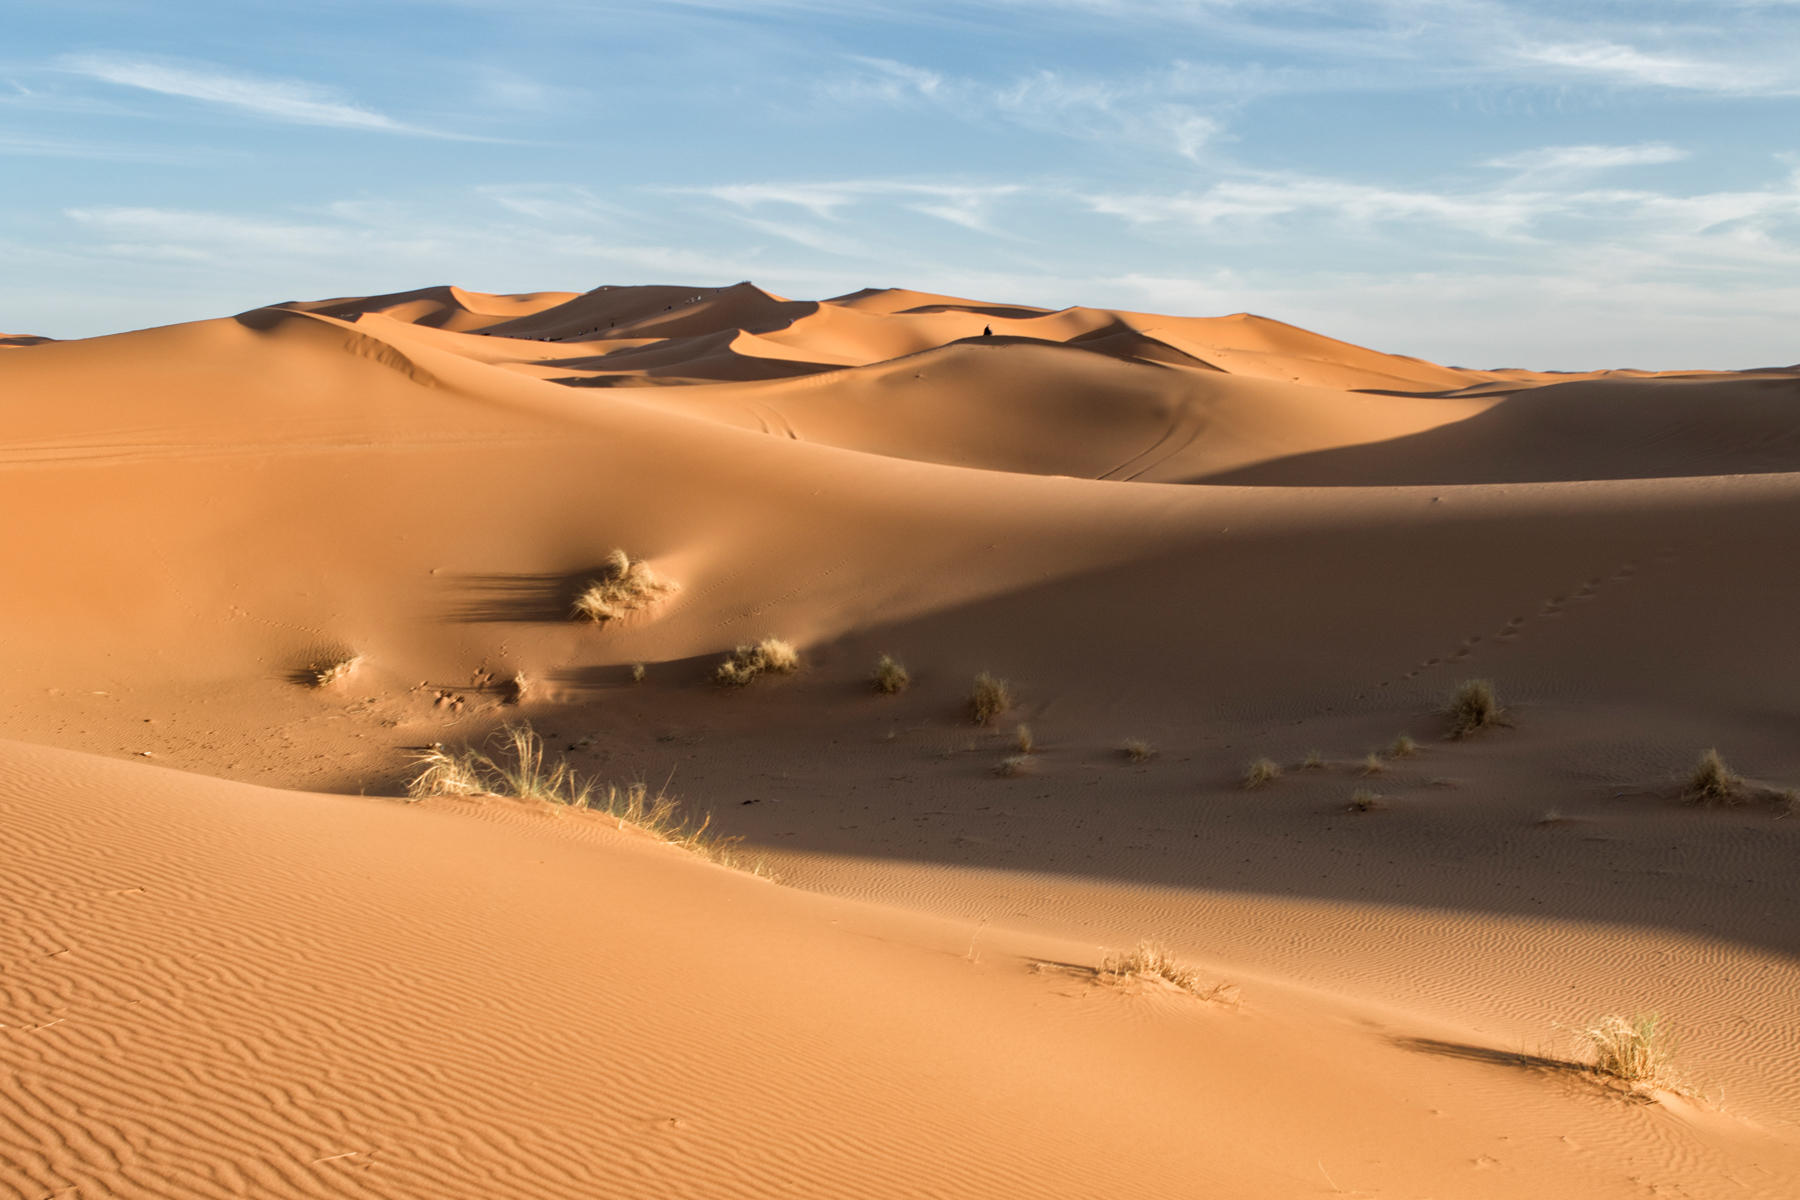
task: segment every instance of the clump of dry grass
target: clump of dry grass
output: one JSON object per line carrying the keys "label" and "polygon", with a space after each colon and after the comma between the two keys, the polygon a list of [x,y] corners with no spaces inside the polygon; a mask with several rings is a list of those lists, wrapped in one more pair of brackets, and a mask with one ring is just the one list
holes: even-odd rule
{"label": "clump of dry grass", "polygon": [[608,557],[599,577],[589,582],[574,603],[573,616],[602,624],[648,608],[680,588],[676,582],[660,578],[644,560],[633,560],[623,549],[614,549]]}
{"label": "clump of dry grass", "polygon": [[1326,763],[1321,752],[1317,749],[1309,750],[1298,769],[1305,770],[1321,770],[1326,767]]}
{"label": "clump of dry grass", "polygon": [[1419,750],[1417,742],[1408,734],[1403,732],[1397,735],[1387,752],[1388,757],[1397,759],[1413,757]]}
{"label": "clump of dry grass", "polygon": [[969,712],[976,724],[988,725],[997,716],[1013,707],[1014,699],[1009,682],[984,671],[977,675],[972,685],[968,703]]}
{"label": "clump of dry grass", "polygon": [[732,849],[739,839],[721,839],[710,835],[710,814],[694,821],[683,815],[679,802],[662,789],[652,793],[644,782],[602,785],[581,776],[564,759],[547,760],[543,740],[527,722],[506,725],[495,737],[495,754],[469,747],[455,753],[437,744],[414,758],[419,771],[407,786],[409,797],[497,795],[536,800],[566,808],[600,812],[662,840],[729,866],[739,866]]}
{"label": "clump of dry grass", "polygon": [[1151,744],[1142,739],[1129,739],[1122,743],[1120,751],[1125,758],[1134,763],[1146,762],[1156,754],[1155,749]]}
{"label": "clump of dry grass", "polygon": [[346,680],[358,670],[365,660],[365,656],[358,654],[350,654],[323,664],[316,664],[308,668],[307,673],[314,688],[328,688]]}
{"label": "clump of dry grass", "polygon": [[1679,1086],[1673,1069],[1674,1037],[1659,1014],[1645,1013],[1628,1018],[1618,1015],[1607,1015],[1576,1031],[1578,1038],[1585,1042],[1594,1059],[1594,1070],[1601,1075],[1623,1082],[1635,1088],[1675,1088]]}
{"label": "clump of dry grass", "polygon": [[1361,766],[1361,775],[1370,776],[1381,774],[1385,769],[1385,764],[1377,751],[1370,751],[1363,760]]}
{"label": "clump of dry grass", "polygon": [[724,686],[744,686],[763,674],[791,674],[798,670],[800,663],[798,652],[790,642],[773,637],[766,637],[754,644],[740,646],[720,664],[715,673],[715,680]]}
{"label": "clump of dry grass", "polygon": [[634,663],[630,669],[630,680],[635,684],[644,682],[647,674],[645,664],[641,663]]}
{"label": "clump of dry grass", "polygon": [[1263,757],[1255,760],[1247,766],[1242,777],[1242,785],[1245,789],[1252,790],[1261,788],[1280,778],[1283,772],[1281,766],[1270,758]]}
{"label": "clump of dry grass", "polygon": [[1022,753],[1003,758],[995,767],[995,773],[1003,777],[1010,778],[1015,777],[1028,773],[1034,769],[1034,763],[1029,754]]}
{"label": "clump of dry grass", "polygon": [[872,685],[877,692],[890,695],[902,692],[910,686],[911,678],[905,666],[888,654],[882,654],[878,660],[871,678]]}
{"label": "clump of dry grass", "polygon": [[1383,807],[1383,799],[1378,793],[1365,789],[1357,789],[1353,793],[1348,806],[1351,811],[1362,813],[1368,813]]}
{"label": "clump of dry grass", "polygon": [[1032,754],[1035,748],[1035,740],[1033,731],[1029,725],[1024,723],[1020,723],[1015,727],[1014,736],[1014,744],[1018,752],[1023,755]]}
{"label": "clump of dry grass", "polygon": [[1461,682],[1453,694],[1447,710],[1450,725],[1448,735],[1452,740],[1460,740],[1488,728],[1506,723],[1506,712],[1499,704],[1492,681],[1484,679],[1474,679]]}
{"label": "clump of dry grass", "polygon": [[1142,982],[1161,982],[1202,999],[1212,1000],[1222,998],[1229,990],[1229,985],[1207,982],[1197,969],[1179,960],[1170,950],[1156,942],[1147,939],[1139,941],[1132,950],[1108,955],[1096,975],[1104,984],[1123,985]]}
{"label": "clump of dry grass", "polygon": [[1689,778],[1686,795],[1694,802],[1701,804],[1732,804],[1741,797],[1744,782],[1741,776],[1732,771],[1715,748],[1702,752]]}
{"label": "clump of dry grass", "polygon": [[516,705],[524,703],[534,689],[534,684],[530,677],[523,671],[517,671],[513,677],[507,699],[509,703]]}

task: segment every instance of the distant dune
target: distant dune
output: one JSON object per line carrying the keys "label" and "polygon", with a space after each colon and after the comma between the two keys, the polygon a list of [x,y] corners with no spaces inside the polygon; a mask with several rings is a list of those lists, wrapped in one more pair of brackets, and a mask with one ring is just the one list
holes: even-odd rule
{"label": "distant dune", "polygon": [[[0,564],[0,910],[0,1193],[24,1196],[1515,1196],[1800,1196],[1800,759],[1793,680],[1800,675],[1800,371],[1550,373],[1450,368],[1244,314],[1207,318],[985,302],[891,288],[802,302],[745,284],[488,295],[451,287],[276,305],[229,317],[73,341],[0,335]],[[766,877],[713,864],[598,814],[492,795],[399,802],[419,754],[474,745],[523,720],[584,778],[665,787]],[[1581,1023],[1654,1009],[1675,1025],[1682,1088],[1631,1094],[1586,1072]],[[1147,937],[1166,945],[1218,994],[1102,978],[1107,957]],[[637,564],[668,586],[599,620],[575,619],[576,597]],[[1492,679],[1504,720],[1455,742],[1443,706],[1461,681]],[[793,645],[798,669],[719,687],[722,657],[766,637]],[[1741,777],[1701,804],[1687,775],[1713,746]],[[1008,705],[985,725],[969,719],[976,673],[1005,679]],[[886,654],[911,686],[882,695],[869,677]]]}

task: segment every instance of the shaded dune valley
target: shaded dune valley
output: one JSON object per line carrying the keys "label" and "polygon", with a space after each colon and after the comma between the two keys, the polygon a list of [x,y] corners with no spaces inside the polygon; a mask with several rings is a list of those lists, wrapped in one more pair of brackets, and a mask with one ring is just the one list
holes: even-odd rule
{"label": "shaded dune valley", "polygon": [[1081,307],[1052,310],[895,289],[794,301],[746,284],[487,295],[451,287],[304,302],[86,340],[0,335],[0,1195],[24,1197],[1455,1197],[1799,1197],[1800,1184],[1800,370],[1560,373],[1442,366],[1245,314],[1204,319]]}

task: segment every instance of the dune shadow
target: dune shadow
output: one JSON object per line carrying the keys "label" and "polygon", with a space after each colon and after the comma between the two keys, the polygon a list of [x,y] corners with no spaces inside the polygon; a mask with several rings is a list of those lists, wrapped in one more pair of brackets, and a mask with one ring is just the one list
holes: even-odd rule
{"label": "dune shadow", "polygon": [[462,594],[452,607],[452,619],[467,623],[562,623],[572,619],[573,605],[585,583],[599,574],[597,569],[569,574],[537,573],[476,574],[456,577],[452,582]]}
{"label": "dune shadow", "polygon": [[1592,1070],[1583,1064],[1562,1058],[1519,1051],[1510,1051],[1471,1044],[1430,1038],[1405,1036],[1392,1039],[1397,1047],[1414,1052],[1489,1065],[1524,1069],[1548,1074],[1590,1076]]}

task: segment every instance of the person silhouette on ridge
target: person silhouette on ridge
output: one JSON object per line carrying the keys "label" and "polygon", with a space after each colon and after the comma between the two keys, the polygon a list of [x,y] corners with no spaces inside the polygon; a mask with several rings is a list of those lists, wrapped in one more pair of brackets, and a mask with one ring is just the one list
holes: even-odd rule
{"label": "person silhouette on ridge", "polygon": [[982,337],[986,338],[992,336],[991,326],[984,326]]}

